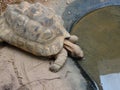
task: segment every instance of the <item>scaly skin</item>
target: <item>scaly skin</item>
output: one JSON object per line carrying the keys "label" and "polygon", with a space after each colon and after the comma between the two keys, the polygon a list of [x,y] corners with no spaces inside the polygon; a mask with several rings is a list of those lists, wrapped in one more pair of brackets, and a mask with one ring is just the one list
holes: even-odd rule
{"label": "scaly skin", "polygon": [[71,53],[72,57],[81,58],[83,58],[84,55],[82,49],[77,45],[68,40],[64,40],[64,48],[66,49]]}

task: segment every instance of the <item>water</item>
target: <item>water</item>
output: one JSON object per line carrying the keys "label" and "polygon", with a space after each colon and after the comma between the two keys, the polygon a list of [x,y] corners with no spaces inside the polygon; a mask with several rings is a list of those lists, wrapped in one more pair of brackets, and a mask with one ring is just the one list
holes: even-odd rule
{"label": "water", "polygon": [[109,6],[95,11],[89,14],[84,17],[78,22],[73,26],[71,33],[77,35],[79,38],[78,44],[81,46],[85,54],[85,60],[81,62],[79,62],[81,65],[88,73],[98,84],[101,89],[106,90],[120,90],[120,85],[119,87],[120,79],[120,6]]}

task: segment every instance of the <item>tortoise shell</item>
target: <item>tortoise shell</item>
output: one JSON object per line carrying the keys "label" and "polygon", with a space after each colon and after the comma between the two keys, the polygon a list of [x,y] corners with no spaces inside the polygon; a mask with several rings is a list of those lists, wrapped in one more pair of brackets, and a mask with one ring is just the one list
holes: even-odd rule
{"label": "tortoise shell", "polygon": [[3,15],[4,19],[5,17],[6,28],[4,29],[7,29],[9,33],[6,34],[1,38],[5,41],[15,46],[23,49],[36,55],[41,56],[47,56],[54,55],[60,52],[60,51],[63,47],[64,39],[70,37],[69,33],[67,32],[63,26],[63,22],[61,18],[57,15],[55,13],[52,9],[45,6],[39,3],[29,4],[31,3],[26,2],[22,2],[19,4],[9,5]]}

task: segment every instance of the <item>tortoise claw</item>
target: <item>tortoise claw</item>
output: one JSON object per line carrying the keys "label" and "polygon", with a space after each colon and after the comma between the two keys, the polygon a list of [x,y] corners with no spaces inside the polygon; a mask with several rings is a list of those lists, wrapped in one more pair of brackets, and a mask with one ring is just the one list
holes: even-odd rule
{"label": "tortoise claw", "polygon": [[56,64],[53,64],[49,67],[50,71],[54,72],[58,72],[60,69],[62,67]]}

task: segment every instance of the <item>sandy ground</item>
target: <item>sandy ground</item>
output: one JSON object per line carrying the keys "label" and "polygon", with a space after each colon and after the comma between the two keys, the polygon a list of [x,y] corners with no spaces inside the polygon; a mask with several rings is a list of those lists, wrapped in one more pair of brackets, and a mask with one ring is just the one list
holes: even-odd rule
{"label": "sandy ground", "polygon": [[[86,82],[85,80],[80,73],[79,69],[76,66],[71,58],[68,58],[68,59],[65,65],[60,72],[56,73],[53,73],[49,71],[49,66],[51,61],[48,59],[43,58],[34,56],[21,50],[7,44],[6,45],[2,45],[0,51],[0,90],[86,90]],[[58,14],[62,16],[63,12],[64,14],[65,9],[69,4],[73,2],[73,0],[48,0],[42,1],[44,0],[39,0],[39,3],[40,2],[49,7],[53,8],[56,12]],[[69,14],[70,14],[69,10],[68,13]],[[38,1],[38,0],[37,0],[34,2]]]}

